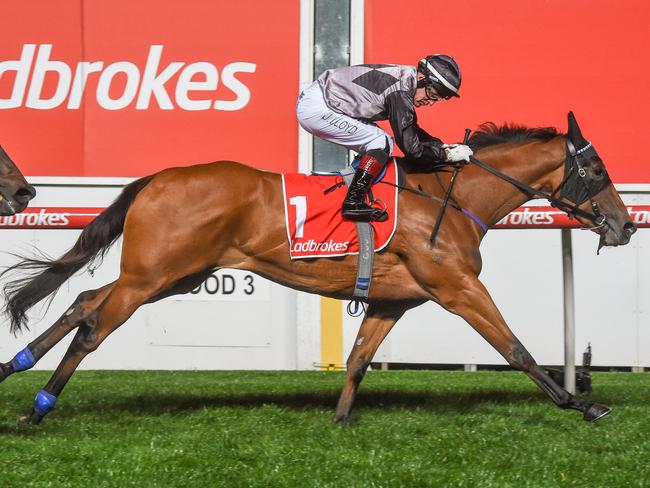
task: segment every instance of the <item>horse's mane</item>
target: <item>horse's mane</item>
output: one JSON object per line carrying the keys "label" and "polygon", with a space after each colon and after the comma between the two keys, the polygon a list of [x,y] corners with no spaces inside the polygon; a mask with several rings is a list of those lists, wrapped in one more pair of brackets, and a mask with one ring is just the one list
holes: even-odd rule
{"label": "horse's mane", "polygon": [[478,130],[473,133],[469,140],[469,145],[475,152],[482,148],[496,144],[518,142],[532,140],[537,140],[548,141],[561,134],[553,127],[544,127],[530,128],[522,125],[514,124],[506,124],[498,126],[492,122],[487,122],[480,125]]}
{"label": "horse's mane", "polygon": [[[499,126],[492,122],[485,122],[479,126],[478,130],[474,131],[471,136],[468,143],[474,152],[486,147],[493,145],[507,143],[520,142],[532,140],[540,140],[546,142],[560,135],[565,135],[553,127],[542,127],[532,128],[517,124],[506,124]],[[449,166],[441,165],[433,165],[426,167],[407,158],[398,158],[400,166],[406,173],[429,173],[449,170]]]}

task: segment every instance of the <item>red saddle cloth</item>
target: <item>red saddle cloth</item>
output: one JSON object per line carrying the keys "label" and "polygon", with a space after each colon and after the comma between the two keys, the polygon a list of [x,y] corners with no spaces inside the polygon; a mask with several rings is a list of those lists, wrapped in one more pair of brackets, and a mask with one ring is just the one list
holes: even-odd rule
{"label": "red saddle cloth", "polygon": [[[327,194],[323,192],[343,180],[340,175],[328,176],[296,174],[282,174],[286,227],[289,241],[291,259],[342,256],[350,254],[358,254],[359,248],[355,222],[343,220],[341,213],[341,206],[347,191],[347,185],[342,185]],[[383,180],[372,187],[372,195],[385,203],[389,218],[383,222],[371,222],[374,232],[374,250],[378,251],[384,248],[390,241],[395,231],[397,223],[397,187],[381,183],[382,181],[397,184],[397,166],[394,158],[388,163]]]}

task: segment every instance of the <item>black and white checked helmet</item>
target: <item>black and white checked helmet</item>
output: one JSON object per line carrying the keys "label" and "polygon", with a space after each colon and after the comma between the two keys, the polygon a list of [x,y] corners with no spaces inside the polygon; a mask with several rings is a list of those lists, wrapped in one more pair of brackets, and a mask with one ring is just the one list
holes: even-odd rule
{"label": "black and white checked helmet", "polygon": [[459,91],[461,84],[462,78],[459,66],[452,57],[444,54],[434,54],[421,59],[418,64],[418,71],[424,75],[424,80],[420,83],[424,86],[433,86],[438,93],[444,98],[459,97]]}

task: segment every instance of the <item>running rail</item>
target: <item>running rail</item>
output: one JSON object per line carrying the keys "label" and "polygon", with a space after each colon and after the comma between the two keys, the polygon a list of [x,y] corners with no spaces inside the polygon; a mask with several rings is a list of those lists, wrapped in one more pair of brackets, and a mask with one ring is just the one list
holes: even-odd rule
{"label": "running rail", "polygon": [[[12,216],[0,217],[0,229],[82,229],[92,221],[105,208],[93,207],[30,207],[21,213]],[[492,229],[568,229],[581,227],[580,223],[560,210],[547,206],[522,206],[509,214],[495,225]],[[650,228],[650,205],[634,205],[627,207],[633,222],[640,228]]]}

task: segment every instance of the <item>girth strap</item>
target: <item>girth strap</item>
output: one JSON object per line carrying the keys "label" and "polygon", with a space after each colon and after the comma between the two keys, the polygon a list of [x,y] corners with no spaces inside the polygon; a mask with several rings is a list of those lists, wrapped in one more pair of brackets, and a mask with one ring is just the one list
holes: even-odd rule
{"label": "girth strap", "polygon": [[[357,273],[353,295],[353,299],[367,301],[371,282],[374,253],[374,231],[369,222],[356,222],[356,226],[359,244],[358,264]],[[341,175],[344,180],[346,185],[349,186],[354,176],[355,171],[351,166],[341,171]]]}

